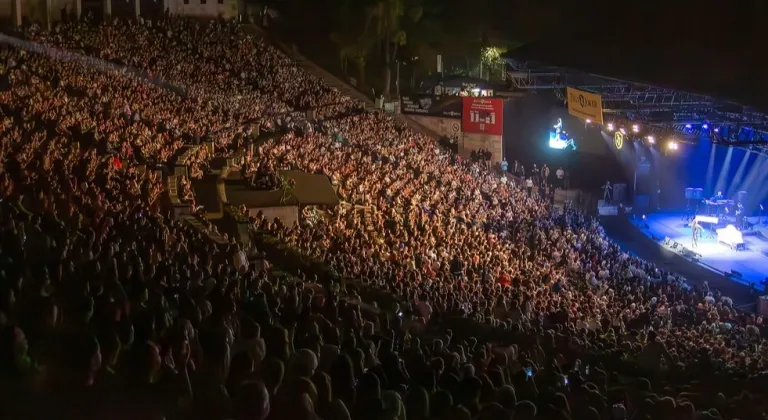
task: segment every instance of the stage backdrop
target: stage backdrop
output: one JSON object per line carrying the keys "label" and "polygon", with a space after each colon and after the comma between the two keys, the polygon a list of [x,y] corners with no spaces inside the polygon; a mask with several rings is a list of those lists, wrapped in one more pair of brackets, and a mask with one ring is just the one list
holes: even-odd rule
{"label": "stage backdrop", "polygon": [[464,97],[462,103],[462,123],[463,133],[484,134],[499,136],[503,136],[504,106],[504,100],[500,99],[480,97]]}
{"label": "stage backdrop", "polygon": [[663,156],[668,163],[660,167],[659,175],[662,184],[667,190],[669,207],[685,208],[684,188],[702,188],[706,197],[712,197],[720,190],[727,199],[736,199],[739,191],[745,191],[744,204],[748,214],[757,216],[760,212],[760,204],[765,208],[763,215],[768,215],[768,157],[752,151],[748,151],[741,148],[716,145],[703,138],[696,144],[680,144],[678,150]]}

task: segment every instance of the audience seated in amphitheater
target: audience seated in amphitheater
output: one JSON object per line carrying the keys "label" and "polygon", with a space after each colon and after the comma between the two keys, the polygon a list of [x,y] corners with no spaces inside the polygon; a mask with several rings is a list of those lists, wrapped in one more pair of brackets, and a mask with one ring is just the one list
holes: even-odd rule
{"label": "audience seated in amphitheater", "polygon": [[[0,417],[14,419],[409,419],[759,419],[766,410],[763,393],[768,349],[763,319],[738,312],[730,300],[704,285],[689,286],[686,281],[625,253],[607,238],[595,220],[572,211],[557,214],[546,199],[500,181],[498,174],[446,152],[389,116],[363,112],[360,105],[314,78],[272,46],[251,37],[233,23],[168,20],[150,26],[124,23],[96,27],[77,21],[28,38],[59,51],[54,57],[0,46],[0,57],[13,89],[0,93],[0,364]],[[156,171],[140,171],[138,166],[164,164],[184,145],[213,140],[217,157],[233,153],[247,126],[276,124],[282,114],[316,108],[324,129],[285,134],[259,143],[253,164],[323,173],[334,180],[344,201],[370,210],[341,206],[303,226],[254,217],[254,229],[281,240],[305,258],[320,261],[348,283],[310,271],[291,281],[268,263],[262,251],[230,242],[220,245],[188,224],[172,219],[160,200],[166,185]],[[364,299],[352,284],[353,278],[400,298],[395,310]],[[212,156],[197,156],[193,178],[202,177]],[[60,59],[63,50],[95,58],[87,62]],[[105,60],[125,67],[105,70]],[[333,132],[342,133],[347,142],[336,142]]]}

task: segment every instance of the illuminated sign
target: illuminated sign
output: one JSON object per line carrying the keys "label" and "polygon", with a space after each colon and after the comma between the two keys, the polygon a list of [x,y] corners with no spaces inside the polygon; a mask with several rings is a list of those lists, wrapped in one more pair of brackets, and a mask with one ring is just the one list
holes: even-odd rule
{"label": "illuminated sign", "polygon": [[503,135],[503,111],[504,101],[501,99],[491,98],[463,97],[462,124],[463,132],[468,133],[480,134]]}
{"label": "illuminated sign", "polygon": [[624,142],[624,134],[617,130],[614,134],[614,143],[615,147],[619,150],[622,149]]}
{"label": "illuminated sign", "polygon": [[599,125],[603,125],[602,100],[601,95],[567,87],[567,101],[569,114],[585,120],[589,120],[594,123]]}
{"label": "illuminated sign", "polygon": [[554,149],[563,150],[569,147],[576,151],[576,146],[574,140],[568,136],[567,132],[563,130],[563,126],[562,119],[558,117],[557,122],[553,127],[555,129],[549,132],[549,147]]}

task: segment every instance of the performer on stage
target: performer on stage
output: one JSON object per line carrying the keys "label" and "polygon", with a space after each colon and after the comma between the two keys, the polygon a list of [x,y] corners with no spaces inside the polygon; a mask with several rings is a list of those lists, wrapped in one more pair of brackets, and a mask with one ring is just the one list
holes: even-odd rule
{"label": "performer on stage", "polygon": [[742,203],[738,203],[736,208],[735,215],[737,223],[736,223],[740,230],[744,231],[746,227],[746,220],[744,212],[744,207]]}
{"label": "performer on stage", "polygon": [[604,191],[604,199],[605,203],[610,203],[611,201],[611,193],[612,187],[610,181],[606,181],[606,184],[602,187]]}
{"label": "performer on stage", "polygon": [[[722,191],[718,191],[717,194],[710,199],[711,207],[709,210],[709,215],[715,215],[720,216],[722,211],[722,206],[718,202],[724,201],[725,199],[723,195]],[[708,207],[710,207],[709,204],[708,202]]]}
{"label": "performer on stage", "polygon": [[696,248],[698,244],[698,239],[700,235],[700,232],[701,228],[698,222],[695,218],[691,224],[692,234],[692,248]]}

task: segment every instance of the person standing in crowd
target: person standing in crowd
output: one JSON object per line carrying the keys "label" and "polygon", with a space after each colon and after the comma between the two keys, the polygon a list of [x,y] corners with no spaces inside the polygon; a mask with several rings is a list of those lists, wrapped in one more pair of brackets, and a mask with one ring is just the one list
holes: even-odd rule
{"label": "person standing in crowd", "polygon": [[506,173],[509,165],[506,159],[507,158],[503,158],[500,164],[500,166],[502,173]]}
{"label": "person standing in crowd", "polygon": [[542,184],[547,185],[549,185],[550,168],[545,163],[541,169],[541,174]]}
{"label": "person standing in crowd", "polygon": [[526,175],[526,173],[524,165],[520,164],[519,166],[518,164],[516,175],[519,178],[524,179]]}
{"label": "person standing in crowd", "polygon": [[525,183],[527,194],[528,197],[532,197],[532,192],[534,184],[533,180],[530,176],[526,179]]}
{"label": "person standing in crowd", "polygon": [[559,167],[556,172],[556,176],[558,185],[559,188],[564,189],[565,187],[565,172],[563,168]]}

